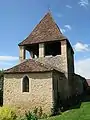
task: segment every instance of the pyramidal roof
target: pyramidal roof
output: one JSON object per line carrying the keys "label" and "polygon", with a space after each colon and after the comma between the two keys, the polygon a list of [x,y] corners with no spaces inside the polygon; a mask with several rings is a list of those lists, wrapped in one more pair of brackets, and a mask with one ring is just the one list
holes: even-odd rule
{"label": "pyramidal roof", "polygon": [[38,43],[50,41],[53,41],[66,39],[66,37],[64,37],[59,28],[52,17],[51,13],[49,12],[48,12],[39,23],[34,29],[28,37],[18,45],[26,45]]}

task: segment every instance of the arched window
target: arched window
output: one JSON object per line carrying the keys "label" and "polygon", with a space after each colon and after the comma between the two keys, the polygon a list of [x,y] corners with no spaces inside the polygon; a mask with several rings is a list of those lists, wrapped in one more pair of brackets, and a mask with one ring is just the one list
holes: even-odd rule
{"label": "arched window", "polygon": [[29,78],[26,76],[24,77],[22,83],[23,81],[22,86],[23,89],[21,90],[24,92],[29,92]]}

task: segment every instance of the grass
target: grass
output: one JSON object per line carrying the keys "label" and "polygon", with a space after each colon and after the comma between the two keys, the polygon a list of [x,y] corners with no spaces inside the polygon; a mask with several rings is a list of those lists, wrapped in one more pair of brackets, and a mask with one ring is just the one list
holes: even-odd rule
{"label": "grass", "polygon": [[90,120],[90,102],[83,102],[80,107],[80,108],[69,110],[65,112],[62,113],[62,115],[54,116],[55,117],[46,118],[49,120]]}

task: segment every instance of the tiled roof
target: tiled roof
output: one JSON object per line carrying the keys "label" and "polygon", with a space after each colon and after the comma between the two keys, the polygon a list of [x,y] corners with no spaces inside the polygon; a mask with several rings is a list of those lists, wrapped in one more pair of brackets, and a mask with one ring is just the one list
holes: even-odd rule
{"label": "tiled roof", "polygon": [[42,42],[53,41],[66,39],[68,38],[64,37],[56,23],[54,21],[50,13],[49,11],[44,17],[35,28],[27,38],[18,45],[25,45],[38,43]]}
{"label": "tiled roof", "polygon": [[64,68],[63,70],[64,66],[62,57],[59,56],[61,55],[56,55],[58,56],[47,56],[39,58],[36,58],[35,60],[48,66],[51,66],[56,70],[60,72],[66,73],[65,72]]}
{"label": "tiled roof", "polygon": [[32,72],[44,72],[53,70],[53,68],[49,66],[43,64],[37,61],[30,59],[28,60],[27,60],[9,69],[5,70],[5,73],[19,73]]}

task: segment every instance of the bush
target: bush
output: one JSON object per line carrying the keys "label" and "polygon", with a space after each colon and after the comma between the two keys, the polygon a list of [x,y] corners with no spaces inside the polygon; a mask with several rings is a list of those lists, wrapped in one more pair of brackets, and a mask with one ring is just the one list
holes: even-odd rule
{"label": "bush", "polygon": [[15,110],[10,107],[6,106],[2,106],[4,107],[0,107],[0,120],[16,120],[16,117]]}
{"label": "bush", "polygon": [[33,113],[32,114],[29,110],[29,112],[26,112],[24,116],[20,116],[16,118],[18,119],[15,120],[38,120],[37,116]]}
{"label": "bush", "polygon": [[28,112],[25,114],[26,120],[38,120],[37,116],[29,111],[30,112]]}
{"label": "bush", "polygon": [[[44,113],[43,112],[42,107],[37,108],[36,106],[33,111],[33,112],[28,111],[28,112],[25,113],[25,118],[20,118],[20,120],[37,120],[43,118],[41,119],[47,118],[47,115]],[[18,118],[18,120],[19,120],[19,119]]]}

